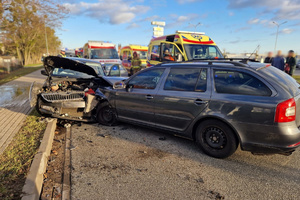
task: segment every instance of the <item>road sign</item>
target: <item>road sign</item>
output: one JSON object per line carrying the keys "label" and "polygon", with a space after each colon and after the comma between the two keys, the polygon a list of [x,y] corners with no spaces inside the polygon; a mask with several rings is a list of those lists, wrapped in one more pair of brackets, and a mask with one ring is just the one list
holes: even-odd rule
{"label": "road sign", "polygon": [[153,27],[153,36],[156,37],[160,37],[164,35],[164,28],[162,27]]}

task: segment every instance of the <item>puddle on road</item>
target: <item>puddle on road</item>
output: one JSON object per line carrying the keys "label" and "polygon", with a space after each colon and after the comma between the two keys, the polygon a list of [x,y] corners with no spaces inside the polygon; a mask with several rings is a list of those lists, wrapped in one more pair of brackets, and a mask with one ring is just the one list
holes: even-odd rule
{"label": "puddle on road", "polygon": [[29,87],[23,87],[11,85],[2,85],[4,86],[0,86],[0,107],[3,107],[7,105],[5,104],[9,104],[13,102],[15,98],[21,95],[25,96],[24,97],[24,98],[28,98],[27,96],[29,89]]}

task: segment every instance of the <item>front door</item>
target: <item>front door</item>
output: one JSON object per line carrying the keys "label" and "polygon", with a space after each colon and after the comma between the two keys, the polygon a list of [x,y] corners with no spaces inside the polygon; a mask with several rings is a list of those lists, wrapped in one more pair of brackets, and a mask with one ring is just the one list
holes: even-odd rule
{"label": "front door", "polygon": [[207,81],[208,68],[193,68],[186,67],[182,68],[171,68],[166,78],[165,83],[161,85],[155,100],[155,121],[158,126],[178,132],[182,132],[187,129],[190,124],[204,109],[208,104],[210,100],[211,92],[210,85]]}
{"label": "front door", "polygon": [[143,123],[154,124],[154,102],[160,81],[161,76],[165,70],[164,68],[150,68],[142,71],[134,76],[128,81],[126,85],[126,89],[120,90],[116,92],[116,107],[119,119],[128,120]]}

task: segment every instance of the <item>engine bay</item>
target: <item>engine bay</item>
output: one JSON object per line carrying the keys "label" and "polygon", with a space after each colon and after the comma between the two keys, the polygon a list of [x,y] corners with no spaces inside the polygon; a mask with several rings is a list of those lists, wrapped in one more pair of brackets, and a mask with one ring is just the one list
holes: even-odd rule
{"label": "engine bay", "polygon": [[39,97],[37,103],[37,107],[41,113],[50,115],[54,117],[67,119],[84,121],[85,120],[89,120],[94,113],[98,103],[99,98],[97,98],[96,93],[97,89],[104,84],[101,84],[101,80],[89,79],[67,79],[58,78],[56,79],[47,80],[39,93]]}

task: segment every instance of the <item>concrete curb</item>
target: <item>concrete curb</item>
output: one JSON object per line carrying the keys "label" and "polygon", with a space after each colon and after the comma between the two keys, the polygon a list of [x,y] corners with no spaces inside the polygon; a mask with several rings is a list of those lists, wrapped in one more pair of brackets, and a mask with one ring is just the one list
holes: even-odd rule
{"label": "concrete curb", "polygon": [[67,127],[66,130],[66,138],[65,153],[64,164],[63,183],[62,196],[62,200],[70,200],[71,198],[71,149],[70,151],[71,145],[71,127]]}
{"label": "concrete curb", "polygon": [[44,178],[43,175],[45,173],[47,165],[48,158],[50,154],[51,150],[56,127],[57,119],[53,119],[52,121],[48,123],[41,143],[38,151],[34,158],[32,163],[24,185],[22,191],[23,195],[22,196],[22,200],[38,200],[40,197],[41,192]]}

